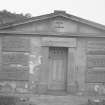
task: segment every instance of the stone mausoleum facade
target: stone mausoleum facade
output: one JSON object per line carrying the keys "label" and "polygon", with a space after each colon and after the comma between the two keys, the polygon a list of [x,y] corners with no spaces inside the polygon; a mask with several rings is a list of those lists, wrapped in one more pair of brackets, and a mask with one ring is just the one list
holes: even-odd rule
{"label": "stone mausoleum facade", "polygon": [[29,92],[37,94],[58,93],[65,93],[70,94],[68,93],[87,92],[93,92],[97,91],[97,87],[101,87],[104,86],[105,80],[105,26],[96,23],[68,14],[64,11],[54,11],[54,13],[44,15],[30,18],[22,21],[6,25],[0,26],[0,91],[11,92],[21,92],[19,93]]}

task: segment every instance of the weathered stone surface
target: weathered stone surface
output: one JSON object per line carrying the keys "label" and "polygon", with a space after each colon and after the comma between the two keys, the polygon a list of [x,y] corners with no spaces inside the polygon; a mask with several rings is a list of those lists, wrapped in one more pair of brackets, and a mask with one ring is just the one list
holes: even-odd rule
{"label": "weathered stone surface", "polygon": [[99,39],[101,38],[97,39],[89,40],[87,42],[87,48],[96,48],[102,50],[100,49],[105,49],[105,39]]}
{"label": "weathered stone surface", "polygon": [[29,77],[29,72],[27,71],[21,71],[15,70],[13,71],[11,70],[7,72],[5,71],[0,71],[0,80],[15,80],[13,81],[17,80],[16,81],[20,80],[24,81],[28,81]]}
{"label": "weathered stone surface", "polygon": [[93,82],[97,83],[100,83],[105,82],[105,39],[104,39],[98,38],[100,39],[95,39],[91,40],[91,39],[87,41],[87,68],[86,77],[86,81],[88,82],[95,83]]}
{"label": "weathered stone surface", "polygon": [[77,41],[77,47],[75,53],[74,57],[75,55],[75,78],[77,86],[78,87],[80,91],[84,91],[85,89],[85,81],[86,77],[85,79],[85,73],[87,69],[86,67],[87,67],[86,61],[87,63],[86,52],[86,39],[84,38],[78,38]]}
{"label": "weathered stone surface", "polygon": [[[30,20],[31,21],[27,24],[20,24],[15,27],[8,28],[7,34],[3,34],[1,39],[1,44],[2,48],[0,49],[2,54],[0,54],[3,57],[0,57],[2,61],[0,65],[4,66],[5,64],[5,67],[1,67],[0,74],[0,78],[1,80],[5,80],[24,81],[29,79],[30,83],[33,87],[37,84],[38,90],[38,88],[40,93],[46,93],[48,89],[49,80],[50,74],[49,76],[49,47],[67,48],[67,63],[65,71],[67,75],[65,80],[66,88],[65,90],[69,93],[70,91],[75,92],[79,88],[81,92],[83,88],[84,89],[86,82],[84,81],[91,82],[104,82],[104,77],[105,59],[105,39],[103,38],[97,38],[101,36],[105,37],[102,33],[103,31],[105,34],[104,27],[101,30],[101,26],[95,28],[95,24],[94,23],[90,24],[87,20],[86,23],[80,19],[78,18],[73,18],[72,14],[69,20],[67,14],[66,17],[64,13],[64,15],[57,15],[53,17],[49,18],[45,15],[44,19],[40,21],[40,17],[38,21]],[[64,73],[58,73],[59,69],[58,68],[53,72],[55,72],[53,76],[56,76],[55,80],[56,82],[57,78],[62,78]],[[25,66],[29,67],[29,71],[27,70],[28,68],[22,67],[20,66]],[[12,65],[12,67],[6,67],[6,65]],[[10,37],[8,31],[12,34]],[[58,51],[54,51],[54,53],[58,53]],[[54,68],[54,66],[50,66],[52,68]],[[55,63],[57,65],[58,65],[56,61]],[[56,84],[60,86],[59,83]],[[63,52],[61,51],[60,55]],[[21,31],[21,35],[19,35],[20,33]],[[93,38],[88,38],[91,37]]]}
{"label": "weathered stone surface", "polygon": [[17,64],[24,65],[28,66],[29,60],[29,53],[19,52],[3,52],[2,55],[2,61],[3,59],[2,63],[5,64]]}
{"label": "weathered stone surface", "polygon": [[87,104],[85,103],[89,100],[88,99],[87,97],[79,96],[68,95],[66,96],[60,96],[46,95],[36,95],[35,97],[35,95],[31,97],[30,100],[31,102],[37,105],[80,105]]}
{"label": "weathered stone surface", "polygon": [[2,50],[5,51],[30,51],[30,39],[27,37],[21,37],[17,36],[19,37],[15,36],[5,36],[7,37],[3,37],[2,40]]}
{"label": "weathered stone surface", "polygon": [[88,55],[87,61],[88,67],[105,67],[105,55]]}
{"label": "weathered stone surface", "polygon": [[41,42],[42,46],[50,46],[57,47],[55,46],[62,47],[76,47],[76,39],[74,38],[64,38],[50,37],[43,37],[42,40],[42,44]]}
{"label": "weathered stone surface", "polygon": [[101,49],[93,48],[88,48],[87,50],[87,54],[90,55],[105,55],[105,49]]}
{"label": "weathered stone surface", "polygon": [[[96,83],[100,83],[105,82],[105,70],[102,71],[101,69],[101,72],[99,68],[97,71],[93,70],[95,71],[91,70],[90,71],[88,70],[87,74],[88,78],[86,80],[87,82]],[[104,69],[105,69],[105,68],[104,67]]]}
{"label": "weathered stone surface", "polygon": [[0,70],[6,72],[15,71],[29,71],[29,66],[25,66],[19,65],[12,64],[8,65],[2,65],[2,70]]}

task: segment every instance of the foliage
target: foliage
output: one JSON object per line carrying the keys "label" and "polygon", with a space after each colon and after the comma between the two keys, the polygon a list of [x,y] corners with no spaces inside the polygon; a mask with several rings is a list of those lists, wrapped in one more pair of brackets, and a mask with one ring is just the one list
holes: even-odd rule
{"label": "foliage", "polygon": [[19,14],[10,12],[6,10],[2,10],[1,12],[0,10],[0,25],[4,24],[11,23],[22,20],[32,17],[30,13],[22,14],[24,13]]}

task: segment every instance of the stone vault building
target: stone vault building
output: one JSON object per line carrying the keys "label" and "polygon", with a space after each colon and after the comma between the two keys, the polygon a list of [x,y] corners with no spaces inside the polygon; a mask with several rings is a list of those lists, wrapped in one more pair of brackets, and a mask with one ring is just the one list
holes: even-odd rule
{"label": "stone vault building", "polygon": [[48,14],[41,16],[33,17],[16,23],[5,25],[0,28],[0,91],[17,92],[31,92],[44,94],[45,93],[50,93],[55,92],[59,93],[66,92],[64,93],[85,92],[95,92],[95,86],[101,86],[105,81],[105,26],[96,23],[68,14],[64,11],[54,11],[54,13]]}

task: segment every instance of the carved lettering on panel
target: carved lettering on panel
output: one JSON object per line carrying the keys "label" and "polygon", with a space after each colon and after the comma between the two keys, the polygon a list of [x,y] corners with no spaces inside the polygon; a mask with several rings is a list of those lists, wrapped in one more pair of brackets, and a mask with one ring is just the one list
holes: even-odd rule
{"label": "carved lettering on panel", "polygon": [[92,48],[88,48],[87,50],[87,54],[90,55],[105,55],[105,49],[100,49]]}
{"label": "carved lettering on panel", "polygon": [[29,67],[27,66],[25,66],[12,64],[10,65],[2,65],[2,71],[8,72],[13,71],[29,71]]}
{"label": "carved lettering on panel", "polygon": [[101,56],[103,55],[88,55],[87,62],[88,60],[88,67],[105,67],[105,55]]}
{"label": "carved lettering on panel", "polygon": [[23,80],[25,81],[29,79],[28,76],[29,76],[28,71],[20,71],[16,70],[18,71],[11,71],[7,72],[3,71],[0,71],[0,80],[16,80],[16,81],[20,80],[24,81]]}
{"label": "carved lettering on panel", "polygon": [[2,57],[3,62],[2,60],[3,64],[17,64],[24,65],[28,66],[29,58],[29,57],[28,53],[16,52],[3,52]]}
{"label": "carved lettering on panel", "polygon": [[87,81],[90,82],[94,82],[99,83],[97,82],[101,83],[105,82],[105,71],[100,71],[102,72],[98,71],[91,71],[89,72],[88,70],[87,74],[88,78],[87,76]]}
{"label": "carved lettering on panel", "polygon": [[53,46],[57,47],[55,46],[62,47],[76,47],[76,39],[74,38],[59,38],[55,37],[49,38],[51,37],[47,38],[49,37],[43,37],[42,40],[42,46]]}
{"label": "carved lettering on panel", "polygon": [[100,41],[102,40],[95,40],[91,41],[88,41],[87,46],[87,63],[88,67],[105,67],[105,41],[104,40]]}
{"label": "carved lettering on panel", "polygon": [[105,49],[105,40],[99,39],[101,40],[88,41],[87,46],[89,48],[104,49]]}
{"label": "carved lettering on panel", "polygon": [[105,82],[105,40],[103,39],[98,39],[96,40],[91,41],[93,40],[89,41],[88,40],[87,47],[87,82]]}
{"label": "carved lettering on panel", "polygon": [[16,36],[4,36],[6,37],[2,37],[2,70],[0,72],[0,80],[4,80],[19,81],[27,81],[29,80],[28,75],[29,77],[29,59],[30,51],[29,53],[30,49],[30,38],[26,37]]}
{"label": "carved lettering on panel", "polygon": [[30,51],[30,39],[25,37],[21,37],[17,36],[19,37],[13,36],[5,36],[7,37],[3,37],[2,40],[2,50],[5,51]]}

